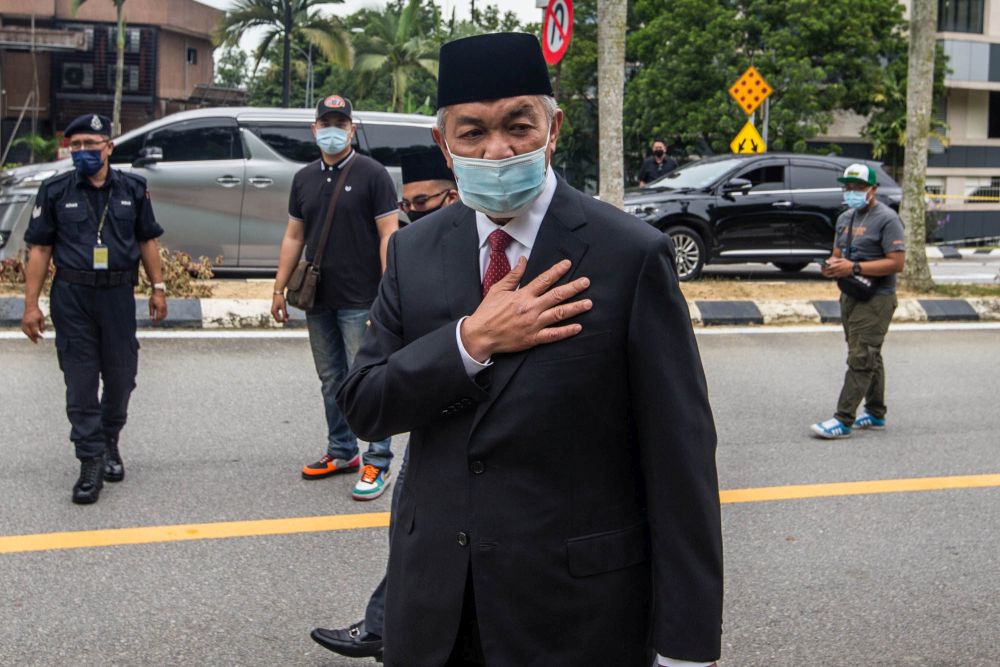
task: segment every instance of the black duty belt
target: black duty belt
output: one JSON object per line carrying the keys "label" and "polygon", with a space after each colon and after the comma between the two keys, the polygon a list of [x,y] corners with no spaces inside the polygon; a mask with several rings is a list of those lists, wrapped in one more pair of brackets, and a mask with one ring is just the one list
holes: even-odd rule
{"label": "black duty belt", "polygon": [[133,286],[138,284],[138,269],[127,271],[83,271],[64,268],[56,268],[56,278],[70,283],[101,288],[108,288],[129,285]]}

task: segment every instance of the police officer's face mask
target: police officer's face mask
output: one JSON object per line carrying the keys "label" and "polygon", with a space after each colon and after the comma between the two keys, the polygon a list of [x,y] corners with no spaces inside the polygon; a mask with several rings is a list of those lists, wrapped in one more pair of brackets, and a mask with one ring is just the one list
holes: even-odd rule
{"label": "police officer's face mask", "polygon": [[101,149],[96,149],[92,150],[79,150],[71,153],[74,166],[77,172],[84,176],[91,176],[99,172],[104,163]]}
{"label": "police officer's face mask", "polygon": [[531,204],[543,191],[546,179],[546,152],[549,136],[547,133],[545,144],[531,152],[498,160],[480,159],[457,156],[446,146],[451,157],[459,194],[463,203],[473,209],[494,217],[516,216]]}

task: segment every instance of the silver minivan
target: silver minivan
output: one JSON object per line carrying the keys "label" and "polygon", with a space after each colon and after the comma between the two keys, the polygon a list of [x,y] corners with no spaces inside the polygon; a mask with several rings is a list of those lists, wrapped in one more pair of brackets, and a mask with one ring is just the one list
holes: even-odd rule
{"label": "silver minivan", "polygon": [[[315,116],[313,109],[243,108],[213,108],[175,113],[117,137],[111,161],[116,168],[142,175],[147,179],[156,217],[166,232],[160,242],[170,249],[213,259],[221,255],[223,269],[256,270],[276,268],[280,244],[288,218],[288,197],[293,176],[305,164],[320,157],[309,127]],[[432,145],[433,116],[355,111],[355,150],[384,164],[401,192],[400,154]],[[73,169],[69,159],[8,170],[0,174],[0,260],[13,256],[23,247],[22,239],[40,183],[53,175]]]}

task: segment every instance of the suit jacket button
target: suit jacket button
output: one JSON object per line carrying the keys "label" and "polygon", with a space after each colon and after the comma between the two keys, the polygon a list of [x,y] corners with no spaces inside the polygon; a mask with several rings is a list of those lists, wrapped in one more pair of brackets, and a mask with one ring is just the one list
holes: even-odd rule
{"label": "suit jacket button", "polygon": [[459,532],[457,538],[458,544],[462,547],[467,547],[469,540],[467,533],[463,532]]}
{"label": "suit jacket button", "polygon": [[470,470],[475,474],[482,474],[485,470],[485,466],[483,462],[478,460],[474,461],[470,464]]}

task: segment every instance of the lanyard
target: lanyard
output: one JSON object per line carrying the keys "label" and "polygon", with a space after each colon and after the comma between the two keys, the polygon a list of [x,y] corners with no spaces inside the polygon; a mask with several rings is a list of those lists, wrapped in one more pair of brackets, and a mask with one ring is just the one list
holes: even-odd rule
{"label": "lanyard", "polygon": [[[105,206],[98,223],[97,240],[98,245],[102,245],[102,233],[112,197],[111,189],[109,187]],[[96,213],[92,205],[88,196],[84,195],[84,199],[91,216],[96,217]]]}

